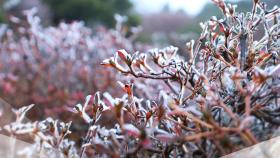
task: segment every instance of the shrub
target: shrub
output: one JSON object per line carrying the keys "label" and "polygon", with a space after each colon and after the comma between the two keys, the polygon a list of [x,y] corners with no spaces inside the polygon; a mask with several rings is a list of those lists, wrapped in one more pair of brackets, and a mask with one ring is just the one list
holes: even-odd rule
{"label": "shrub", "polygon": [[[70,117],[69,110],[76,103],[82,101],[87,94],[96,92],[97,90],[110,92],[114,97],[119,96],[118,91],[114,88],[116,85],[115,80],[121,76],[108,69],[104,70],[100,63],[101,60],[108,57],[120,48],[125,48],[132,51],[139,48],[145,50],[146,46],[133,43],[135,36],[140,28],[131,28],[130,33],[132,35],[126,38],[125,26],[123,26],[124,18],[118,15],[116,18],[118,20],[116,29],[107,30],[106,28],[98,27],[94,33],[91,29],[85,26],[82,22],[62,23],[56,27],[42,27],[40,20],[36,15],[36,8],[25,12],[26,19],[20,19],[16,17],[11,17],[11,21],[18,27],[11,27],[7,25],[2,25],[0,31],[0,62],[0,96],[14,108],[18,108],[24,105],[35,104],[41,106],[35,106],[28,115],[32,120],[39,119],[43,119],[49,116],[65,121],[69,121],[74,119],[76,123],[72,127],[72,131],[80,130],[85,132],[86,126],[76,117]],[[74,139],[81,139],[74,134]]]}
{"label": "shrub", "polygon": [[44,113],[46,114],[54,112],[59,115],[67,106],[75,104],[79,101],[82,101],[86,94],[96,92],[97,90],[104,91],[108,91],[115,94],[114,89],[115,84],[112,79],[117,77],[112,71],[103,69],[99,64],[101,60],[111,55],[115,51],[121,48],[125,48],[131,51],[135,49],[131,38],[124,38],[125,34],[122,30],[121,22],[119,22],[117,30],[108,30],[102,27],[98,28],[96,34],[93,34],[91,30],[84,26],[82,22],[74,22],[70,24],[62,23],[57,27],[44,27],[40,25],[40,19],[34,15],[36,11],[34,9],[25,13],[27,17],[27,22],[14,17],[10,20],[20,25],[17,30],[12,30],[3,25],[2,28],[0,53],[1,59],[0,95],[11,104],[16,107],[33,103],[39,104],[43,107],[48,107]]}
{"label": "shrub", "polygon": [[[72,111],[81,116],[88,125],[88,130],[79,152],[80,157],[88,156],[111,157],[198,157],[218,157],[271,138],[278,129],[280,123],[279,112],[279,94],[280,90],[279,83],[280,66],[279,61],[279,8],[267,9],[264,3],[254,0],[252,13],[237,13],[234,6],[227,5],[221,0],[212,0],[223,12],[224,18],[219,20],[214,17],[201,24],[202,30],[201,36],[196,41],[192,40],[185,45],[190,58],[186,62],[176,54],[178,48],[170,46],[164,49],[154,49],[147,53],[131,53],[123,49],[116,51],[115,56],[104,60],[101,65],[112,67],[124,75],[123,82],[118,82],[124,94],[121,98],[113,97],[108,93],[97,92],[92,96],[87,96],[84,104],[77,104]],[[156,99],[148,99],[149,97],[139,97],[136,92],[139,81],[132,81],[130,77],[156,80],[157,84],[162,86]],[[259,40],[255,39],[255,33],[263,28],[265,33]],[[139,91],[146,91],[145,86]]]}

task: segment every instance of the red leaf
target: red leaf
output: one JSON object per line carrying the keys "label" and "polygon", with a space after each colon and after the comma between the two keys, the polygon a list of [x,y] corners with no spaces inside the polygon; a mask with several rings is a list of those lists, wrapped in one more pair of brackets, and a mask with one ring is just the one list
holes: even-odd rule
{"label": "red leaf", "polygon": [[266,60],[267,59],[269,59],[272,55],[273,54],[265,53],[261,55],[257,61],[256,65],[257,63],[257,65]]}
{"label": "red leaf", "polygon": [[141,143],[144,147],[144,148],[148,148],[151,147],[152,143],[152,141],[148,139],[144,139]]}
{"label": "red leaf", "polygon": [[141,134],[140,130],[133,125],[131,124],[125,124],[123,128],[124,128],[124,129],[127,133],[129,135],[137,137]]}
{"label": "red leaf", "polygon": [[123,48],[122,50],[118,50],[117,53],[120,58],[125,61],[127,61],[127,59],[129,55]]}
{"label": "red leaf", "polygon": [[156,138],[163,142],[169,142],[169,143],[174,141],[174,135],[168,134],[160,134],[156,136]]}

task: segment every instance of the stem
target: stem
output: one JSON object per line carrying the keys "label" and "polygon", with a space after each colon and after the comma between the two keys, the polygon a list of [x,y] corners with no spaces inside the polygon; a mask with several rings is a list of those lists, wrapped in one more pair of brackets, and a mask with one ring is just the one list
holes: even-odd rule
{"label": "stem", "polygon": [[16,138],[17,137],[13,136],[11,138],[11,153],[10,158],[15,158],[16,148]]}
{"label": "stem", "polygon": [[246,38],[247,40],[247,34],[245,34],[244,30],[243,26],[241,30],[240,43],[241,48],[240,61],[240,68],[242,72],[245,68],[246,59],[247,51]]}

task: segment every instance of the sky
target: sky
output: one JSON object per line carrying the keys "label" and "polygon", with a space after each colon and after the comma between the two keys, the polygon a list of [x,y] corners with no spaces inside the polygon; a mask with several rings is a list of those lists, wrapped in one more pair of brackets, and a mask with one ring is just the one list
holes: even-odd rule
{"label": "sky", "polygon": [[144,13],[142,14],[149,13],[153,13],[158,12],[168,3],[171,11],[176,11],[182,9],[187,13],[191,15],[195,15],[199,13],[203,8],[206,3],[207,5],[207,2],[211,2],[211,0],[130,0],[136,5],[134,5],[136,10],[140,13]]}

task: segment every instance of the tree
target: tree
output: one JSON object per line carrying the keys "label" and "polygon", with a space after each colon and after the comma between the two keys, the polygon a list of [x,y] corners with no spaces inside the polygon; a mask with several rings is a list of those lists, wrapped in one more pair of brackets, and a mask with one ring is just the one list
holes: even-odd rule
{"label": "tree", "polygon": [[[80,1],[74,0],[45,0],[45,1],[50,7],[53,13],[53,23],[57,23],[62,20],[69,22],[73,20],[83,20],[87,22],[88,23],[100,23],[110,27],[114,26],[114,15],[115,13],[128,15],[129,19],[129,21],[135,21],[135,19],[132,20],[130,19],[136,16],[129,16],[131,15],[131,11],[130,10],[132,6],[131,2],[128,0],[78,0]],[[137,19],[136,17],[136,21],[138,21]]]}

